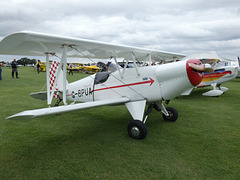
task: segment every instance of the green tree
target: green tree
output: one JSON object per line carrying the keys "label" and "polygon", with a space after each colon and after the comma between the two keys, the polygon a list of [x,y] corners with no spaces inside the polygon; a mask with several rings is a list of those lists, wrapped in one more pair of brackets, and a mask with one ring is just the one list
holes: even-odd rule
{"label": "green tree", "polygon": [[36,64],[37,60],[35,59],[30,59],[25,57],[23,58],[22,58],[18,60],[17,61],[18,64],[20,65],[24,65],[24,66],[28,64]]}

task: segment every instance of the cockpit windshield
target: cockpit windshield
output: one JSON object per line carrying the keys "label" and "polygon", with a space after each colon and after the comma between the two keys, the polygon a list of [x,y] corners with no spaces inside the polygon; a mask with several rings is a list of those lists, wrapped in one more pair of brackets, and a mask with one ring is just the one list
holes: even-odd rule
{"label": "cockpit windshield", "polygon": [[214,68],[216,68],[220,67],[229,66],[229,63],[226,61],[219,61],[215,63],[211,66]]}
{"label": "cockpit windshield", "polygon": [[117,71],[117,65],[116,64],[112,62],[108,62],[107,67],[107,71],[110,73]]}

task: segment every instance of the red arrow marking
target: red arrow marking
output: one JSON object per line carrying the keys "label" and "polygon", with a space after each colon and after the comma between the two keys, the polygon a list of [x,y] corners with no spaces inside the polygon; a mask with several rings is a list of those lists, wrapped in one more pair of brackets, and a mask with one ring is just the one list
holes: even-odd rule
{"label": "red arrow marking", "polygon": [[95,89],[94,91],[98,91],[110,89],[118,88],[130,86],[138,85],[150,83],[150,87],[153,83],[155,81],[153,79],[149,77],[150,80],[146,81],[133,83],[127,84],[116,86],[108,87],[99,89]]}

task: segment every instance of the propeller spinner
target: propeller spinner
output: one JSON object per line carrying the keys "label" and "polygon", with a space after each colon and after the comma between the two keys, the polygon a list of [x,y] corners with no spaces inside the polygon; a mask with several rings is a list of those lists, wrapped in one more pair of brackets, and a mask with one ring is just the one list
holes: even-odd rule
{"label": "propeller spinner", "polygon": [[200,60],[198,59],[191,59],[187,61],[187,73],[190,81],[193,86],[197,86],[202,80],[203,74],[203,72],[212,72],[213,70],[210,64],[202,64]]}

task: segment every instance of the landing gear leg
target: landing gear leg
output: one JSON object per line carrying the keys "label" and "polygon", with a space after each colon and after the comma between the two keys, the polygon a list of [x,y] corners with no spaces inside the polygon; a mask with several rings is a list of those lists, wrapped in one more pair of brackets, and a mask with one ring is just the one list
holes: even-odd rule
{"label": "landing gear leg", "polygon": [[151,113],[154,106],[154,103],[151,103],[148,107],[147,112],[146,110],[146,115],[144,120],[143,123],[145,123],[150,113]]}
{"label": "landing gear leg", "polygon": [[164,120],[167,121],[173,122],[177,120],[178,116],[178,113],[176,109],[172,107],[167,107],[166,109],[168,112],[169,116],[166,116],[164,113],[163,116]]}
{"label": "landing gear leg", "polygon": [[[163,117],[165,121],[176,121],[178,117],[178,113],[176,109],[175,108],[169,107],[165,108],[161,100],[159,103],[152,103],[149,105],[147,110],[145,114],[146,114],[145,118],[143,120],[143,115],[146,103],[145,99],[144,101],[135,102],[127,103],[125,104],[129,111],[133,117],[134,120],[129,123],[127,128],[129,136],[135,139],[144,139],[147,135],[147,128],[145,124],[146,121],[153,108],[163,113]],[[139,112],[143,113],[139,115]]]}
{"label": "landing gear leg", "polygon": [[178,113],[176,109],[172,107],[169,107],[165,108],[163,104],[162,103],[162,102],[158,103],[159,104],[155,103],[154,105],[154,108],[157,110],[162,112],[163,118],[165,121],[169,121],[173,122],[177,120],[178,116]]}
{"label": "landing gear leg", "polygon": [[128,132],[129,136],[135,139],[144,139],[147,135],[147,128],[145,124],[146,121],[154,106],[154,103],[151,103],[148,107],[147,112],[146,110],[146,115],[143,121],[138,120],[134,120],[129,123],[128,128]]}

